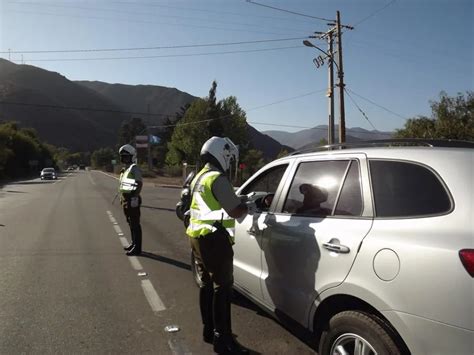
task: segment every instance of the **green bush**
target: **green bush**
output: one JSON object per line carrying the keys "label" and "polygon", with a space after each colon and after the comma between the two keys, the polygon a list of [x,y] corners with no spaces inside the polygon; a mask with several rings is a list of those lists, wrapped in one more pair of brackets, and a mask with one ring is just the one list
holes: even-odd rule
{"label": "green bush", "polygon": [[163,175],[168,176],[174,177],[178,177],[182,176],[182,166],[174,165],[167,165],[162,169],[163,173]]}

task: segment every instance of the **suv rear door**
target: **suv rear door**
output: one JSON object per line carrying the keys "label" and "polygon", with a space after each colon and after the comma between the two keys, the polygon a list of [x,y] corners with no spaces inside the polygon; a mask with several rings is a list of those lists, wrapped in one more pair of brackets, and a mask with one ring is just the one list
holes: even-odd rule
{"label": "suv rear door", "polygon": [[273,213],[269,213],[265,219],[263,228],[262,289],[264,303],[270,308],[284,313],[306,327],[310,308],[320,293],[343,282],[350,270],[363,239],[368,233],[372,225],[372,205],[368,189],[369,181],[366,158],[364,154],[329,154],[323,156],[301,157],[292,165],[291,177],[286,180],[278,201],[274,206]]}

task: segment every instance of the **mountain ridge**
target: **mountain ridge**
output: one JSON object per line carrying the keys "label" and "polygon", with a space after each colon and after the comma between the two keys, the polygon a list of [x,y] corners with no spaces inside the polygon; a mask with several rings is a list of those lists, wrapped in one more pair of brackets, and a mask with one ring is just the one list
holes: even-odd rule
{"label": "mountain ridge", "polygon": [[[160,125],[168,117],[175,117],[175,113],[180,111],[181,107],[194,101],[196,97],[178,89],[155,85],[131,85],[117,83],[113,84],[97,81],[71,81],[59,73],[28,65],[19,65],[0,58],[0,121],[17,121],[21,126],[34,128],[41,139],[56,146],[68,148],[72,151],[91,151],[105,147],[113,147],[117,142],[118,132],[123,121],[136,117],[141,117],[146,124]],[[291,148],[282,146],[279,142],[248,125],[248,134],[253,146],[262,151],[267,159],[274,159],[282,149],[291,150]]]}
{"label": "mountain ridge", "polygon": [[[261,133],[268,135],[279,142],[280,144],[289,146],[295,149],[299,149],[310,144],[315,144],[319,142],[324,138],[327,142],[328,130],[328,125],[319,125],[314,127],[295,132],[290,132],[275,130],[262,131]],[[391,132],[375,131],[376,130],[370,131],[360,127],[356,127],[352,128],[346,128],[346,142],[355,142],[363,140],[368,140],[387,139],[391,137],[393,133]],[[335,137],[337,142],[337,139],[338,126],[336,124],[335,131]]]}

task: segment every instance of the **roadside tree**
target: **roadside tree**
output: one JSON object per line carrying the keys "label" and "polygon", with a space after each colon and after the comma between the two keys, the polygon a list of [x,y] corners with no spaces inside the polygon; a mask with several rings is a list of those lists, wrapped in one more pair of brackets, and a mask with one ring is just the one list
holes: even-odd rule
{"label": "roadside tree", "polygon": [[422,116],[410,119],[405,123],[405,127],[396,131],[395,137],[400,138],[420,138],[445,139],[474,140],[474,92],[469,91],[464,94],[460,93],[452,98],[443,91],[440,95],[439,101],[435,101],[431,102],[431,107],[432,113],[430,118]]}

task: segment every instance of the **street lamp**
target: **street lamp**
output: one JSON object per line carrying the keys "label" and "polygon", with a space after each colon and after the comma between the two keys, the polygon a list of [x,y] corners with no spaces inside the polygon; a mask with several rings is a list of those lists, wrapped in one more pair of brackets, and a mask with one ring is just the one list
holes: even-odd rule
{"label": "street lamp", "polygon": [[[333,59],[332,42],[332,34],[331,31],[328,36],[329,53],[323,50],[307,40],[304,40],[303,43],[305,46],[314,48],[318,50],[323,53],[329,61],[328,66],[328,89],[327,96],[329,100],[328,103],[328,112],[329,110],[328,119],[328,144],[334,144],[334,102],[333,85],[334,87],[333,78],[333,65],[334,63],[339,70],[339,68]],[[319,61],[316,57],[313,61],[318,68],[324,63],[323,58]]]}
{"label": "street lamp", "polygon": [[333,59],[332,53],[331,55],[327,52],[318,47],[309,41],[307,40],[303,40],[303,43],[305,46],[314,48],[320,51],[327,56],[327,57],[337,68],[339,72],[339,68],[338,65]]}

